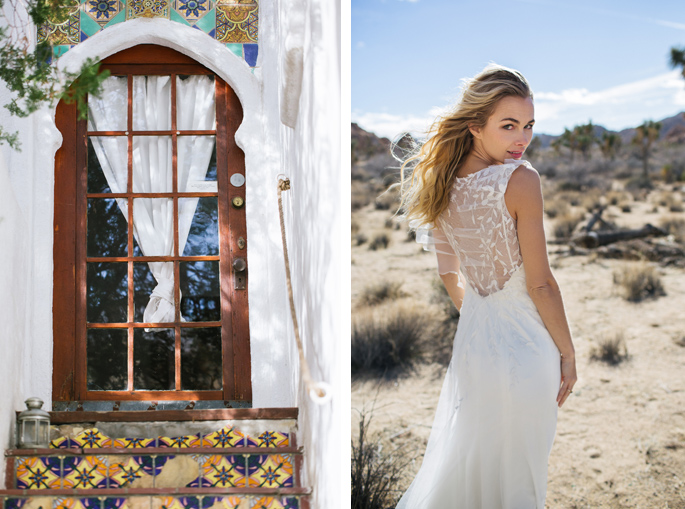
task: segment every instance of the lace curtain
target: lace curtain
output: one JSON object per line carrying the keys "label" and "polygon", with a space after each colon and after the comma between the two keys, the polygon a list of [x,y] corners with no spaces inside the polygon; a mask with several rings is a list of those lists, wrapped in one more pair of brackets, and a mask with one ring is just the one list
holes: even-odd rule
{"label": "lace curtain", "polygon": [[[133,203],[133,234],[143,256],[172,256],[174,252],[173,204],[172,198],[134,198]],[[133,136],[133,177],[132,188],[134,193],[151,193],[172,192],[172,136]],[[169,76],[134,76],[133,81],[133,131],[171,130],[171,82]],[[177,129],[182,130],[212,130],[215,124],[214,80],[207,76],[193,76],[183,79],[177,78]],[[101,98],[89,98],[89,131],[126,130],[126,109],[127,85],[125,78],[112,77],[105,80]],[[177,180],[179,192],[190,191],[189,183],[205,180],[214,144],[214,136],[178,136],[177,141]],[[108,184],[113,193],[126,193],[128,172],[127,137],[91,137],[94,150]],[[174,271],[172,262],[150,262],[149,267],[157,282],[144,312],[144,323],[174,322]],[[183,253],[199,198],[179,198],[179,254]],[[119,208],[128,222],[128,203],[126,198],[117,198]]]}

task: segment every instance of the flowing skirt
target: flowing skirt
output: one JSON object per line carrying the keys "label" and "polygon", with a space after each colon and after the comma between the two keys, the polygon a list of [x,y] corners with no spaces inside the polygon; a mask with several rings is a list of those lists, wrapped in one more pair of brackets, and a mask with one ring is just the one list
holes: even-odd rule
{"label": "flowing skirt", "polygon": [[526,289],[523,267],[520,267],[500,291],[484,297],[467,288],[451,360],[444,382],[423,463],[415,479],[398,504],[397,509],[544,509],[545,505],[548,460],[556,430],[557,408],[556,398],[560,384],[560,355]]}

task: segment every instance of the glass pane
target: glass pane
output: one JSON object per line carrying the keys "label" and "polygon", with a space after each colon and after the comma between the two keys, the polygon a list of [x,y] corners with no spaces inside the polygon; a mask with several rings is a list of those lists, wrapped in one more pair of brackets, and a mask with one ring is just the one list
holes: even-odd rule
{"label": "glass pane", "polygon": [[127,138],[122,136],[115,137],[88,137],[88,182],[87,187],[89,193],[106,193],[110,192],[121,193],[127,193],[128,171]]}
{"label": "glass pane", "polygon": [[192,221],[182,256],[219,255],[218,222],[218,197],[205,197],[203,198],[185,198],[179,199],[179,227],[181,232],[186,231],[188,218],[192,216]]}
{"label": "glass pane", "polygon": [[137,243],[143,256],[172,256],[174,247],[173,198],[135,198],[133,202],[134,232]]}
{"label": "glass pane", "polygon": [[88,199],[87,214],[87,257],[108,257],[127,256],[127,222],[115,199],[95,199]]}
{"label": "glass pane", "polygon": [[115,390],[127,390],[127,374],[128,338],[126,329],[88,329],[87,336],[87,388],[92,391]]}
{"label": "glass pane", "polygon": [[182,390],[222,390],[222,361],[221,328],[181,328],[181,380]]}
{"label": "glass pane", "polygon": [[152,193],[171,192],[173,175],[172,164],[172,141],[170,136],[135,136],[132,141],[133,159],[133,193]]}
{"label": "glass pane", "polygon": [[128,280],[127,263],[119,263],[101,262],[101,263],[87,263],[87,321],[91,323],[120,323],[127,322],[127,310]]}
{"label": "glass pane", "polygon": [[[144,312],[150,300],[150,296],[157,285],[157,282],[147,262],[134,263],[134,321],[140,323],[144,322]],[[173,280],[173,263],[166,262],[170,264],[167,270],[171,279]],[[155,262],[158,267],[163,263]],[[173,300],[173,295],[170,295],[171,300]]]}
{"label": "glass pane", "polygon": [[193,76],[177,76],[177,88],[176,92],[177,98],[177,129],[182,130],[215,130],[215,89],[214,76],[206,75],[195,75]]}
{"label": "glass pane", "polygon": [[134,390],[175,390],[175,348],[174,329],[134,329]]}
{"label": "glass pane", "polygon": [[216,148],[214,136],[179,136],[177,140],[178,144],[178,162],[177,166],[179,173],[178,187],[180,192],[217,192],[216,173]]}
{"label": "glass pane", "polygon": [[171,130],[171,83],[170,76],[133,76],[133,131],[166,130]]}
{"label": "glass pane", "polygon": [[200,261],[196,262],[180,262],[180,284],[182,297],[181,302],[181,314],[186,321],[219,321],[221,317],[219,266],[219,261]]}
{"label": "glass pane", "polygon": [[125,131],[127,127],[128,96],[127,81],[127,76],[110,76],[103,81],[102,86],[102,91],[99,98],[90,95],[88,102],[88,131]]}

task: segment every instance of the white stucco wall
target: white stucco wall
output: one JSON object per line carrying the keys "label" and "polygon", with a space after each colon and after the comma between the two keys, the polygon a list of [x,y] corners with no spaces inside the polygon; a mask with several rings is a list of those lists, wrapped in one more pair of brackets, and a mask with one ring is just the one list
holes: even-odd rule
{"label": "white stucco wall", "polygon": [[[341,134],[340,87],[341,79],[340,0],[273,0],[261,2],[263,24],[260,35],[265,93],[264,108],[269,111],[280,111],[283,119],[295,126],[270,125],[278,134],[282,148],[281,159],[282,170],[291,180],[291,190],[283,195],[294,294],[302,338],[313,378],[332,385],[332,400],[324,405],[314,404],[300,383],[298,395],[299,419],[299,435],[305,448],[305,483],[313,488],[312,509],[331,509],[349,506],[349,415],[350,247],[347,241],[350,224],[350,174],[341,167]],[[303,50],[300,69],[296,50],[298,42]],[[291,327],[288,332],[290,343],[295,344]]]}

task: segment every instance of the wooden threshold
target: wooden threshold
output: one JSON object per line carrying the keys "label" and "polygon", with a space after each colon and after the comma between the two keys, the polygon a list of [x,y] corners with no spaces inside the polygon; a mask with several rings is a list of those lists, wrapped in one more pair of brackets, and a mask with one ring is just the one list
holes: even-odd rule
{"label": "wooden threshold", "polygon": [[68,424],[90,422],[144,422],[167,421],[209,421],[232,420],[251,420],[264,419],[268,420],[287,419],[298,419],[298,407],[284,407],[282,408],[245,408],[190,410],[160,410],[126,411],[69,411],[49,412],[52,424]]}

